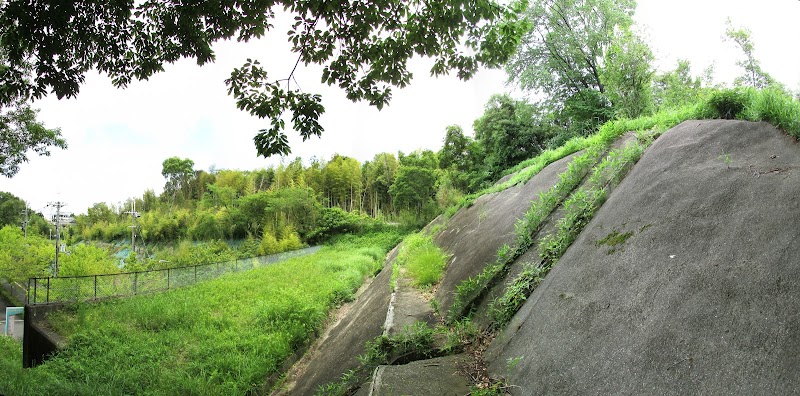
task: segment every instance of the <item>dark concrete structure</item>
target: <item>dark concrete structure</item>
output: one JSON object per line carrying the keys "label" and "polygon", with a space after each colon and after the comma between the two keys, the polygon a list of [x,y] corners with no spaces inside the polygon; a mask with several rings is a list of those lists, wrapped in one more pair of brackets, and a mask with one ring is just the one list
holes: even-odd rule
{"label": "dark concrete structure", "polygon": [[62,338],[42,325],[45,317],[48,313],[62,308],[63,306],[56,304],[51,305],[33,306],[25,305],[24,324],[23,353],[23,367],[30,368],[40,364],[64,346],[64,342]]}

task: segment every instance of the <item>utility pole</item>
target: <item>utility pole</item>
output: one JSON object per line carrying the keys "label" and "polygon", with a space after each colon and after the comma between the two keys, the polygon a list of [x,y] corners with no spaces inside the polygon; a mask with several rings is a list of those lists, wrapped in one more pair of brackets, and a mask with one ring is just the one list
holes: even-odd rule
{"label": "utility pole", "polygon": [[56,208],[56,215],[54,220],[56,227],[55,257],[55,262],[53,276],[56,277],[58,276],[58,263],[60,248],[60,242],[61,218],[61,208],[66,205],[65,203],[58,201],[54,202],[51,202],[47,205]]}
{"label": "utility pole", "polygon": [[24,219],[22,223],[23,233],[24,231],[24,237],[27,238],[27,225],[29,221],[28,214],[28,205],[26,201],[25,203],[25,208],[23,212],[22,213],[24,217]]}
{"label": "utility pole", "polygon": [[131,247],[131,251],[135,253],[135,232],[136,226],[135,221],[136,217],[139,217],[139,213],[135,211],[135,199],[133,199],[132,202],[132,207],[130,211],[126,211],[125,213],[131,215],[131,226],[128,227],[131,228],[131,236],[132,240]]}

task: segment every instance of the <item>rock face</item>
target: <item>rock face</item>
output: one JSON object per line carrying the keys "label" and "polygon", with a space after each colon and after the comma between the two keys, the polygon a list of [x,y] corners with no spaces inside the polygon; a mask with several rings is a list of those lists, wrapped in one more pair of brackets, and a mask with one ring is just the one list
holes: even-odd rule
{"label": "rock face", "polygon": [[480,273],[486,265],[494,261],[499,248],[505,244],[513,244],[515,237],[515,224],[530,207],[531,201],[537,199],[539,194],[548,190],[559,181],[558,175],[566,170],[575,153],[550,164],[523,185],[515,186],[499,192],[482,196],[470,207],[462,209],[446,222],[446,226],[435,238],[436,243],[450,255],[447,269],[436,293],[436,297],[444,313],[453,305],[453,299],[456,288],[461,282]]}
{"label": "rock face", "polygon": [[736,121],[687,121],[664,134],[650,147],[542,283],[486,353],[491,373],[506,377],[515,394],[793,394],[800,389],[800,183],[800,144],[768,124]]}

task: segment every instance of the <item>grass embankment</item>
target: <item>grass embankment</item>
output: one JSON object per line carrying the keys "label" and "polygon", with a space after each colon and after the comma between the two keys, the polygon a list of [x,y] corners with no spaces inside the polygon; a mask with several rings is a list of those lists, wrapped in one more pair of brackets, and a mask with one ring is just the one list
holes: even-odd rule
{"label": "grass embankment", "polygon": [[321,329],[330,309],[350,299],[365,277],[380,269],[386,252],[400,240],[397,232],[386,232],[365,237],[347,237],[313,255],[300,257],[249,272],[230,274],[215,280],[165,293],[91,305],[79,305],[50,319],[53,328],[68,338],[68,346],[54,358],[33,369],[21,369],[21,345],[5,338],[0,339],[0,392],[8,396],[25,395],[124,395],[132,394],[241,395],[260,389],[268,376],[276,372],[283,361]]}

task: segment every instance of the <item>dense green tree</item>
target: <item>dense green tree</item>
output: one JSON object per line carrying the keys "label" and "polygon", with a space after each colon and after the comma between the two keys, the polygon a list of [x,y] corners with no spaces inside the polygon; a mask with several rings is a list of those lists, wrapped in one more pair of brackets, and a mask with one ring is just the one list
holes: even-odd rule
{"label": "dense green tree", "polygon": [[307,186],[313,190],[318,194],[323,191],[324,180],[323,179],[322,170],[326,164],[324,162],[320,161],[315,157],[312,157],[309,161],[309,166],[305,168],[304,173],[304,180]]}
{"label": "dense green tree", "polygon": [[260,169],[253,171],[250,175],[253,186],[253,193],[268,190],[272,185],[274,181],[275,177],[275,171],[271,168],[266,169]]}
{"label": "dense green tree", "polygon": [[238,236],[249,235],[256,238],[261,235],[265,223],[266,209],[269,204],[271,194],[265,191],[261,191],[256,193],[245,196],[238,200],[238,204],[233,216],[236,230],[235,233]]}
{"label": "dense green tree", "polygon": [[265,210],[264,208],[265,219],[271,221],[270,228],[274,230],[282,229],[288,227],[298,231],[304,235],[310,232],[314,227],[320,208],[313,190],[302,186],[280,189],[270,193]]}
{"label": "dense green tree", "polygon": [[[38,110],[34,110],[26,103],[20,100],[4,101],[0,93],[0,175],[7,177],[12,177],[18,172],[21,164],[28,161],[28,154],[32,152],[42,156],[49,156],[51,147],[66,149],[67,145],[58,128],[54,129],[47,129],[36,117]],[[6,83],[3,79],[7,71],[4,65],[0,62],[0,83]],[[3,91],[9,90],[9,86],[3,85]]]}
{"label": "dense green tree", "polygon": [[390,153],[380,153],[375,155],[372,161],[368,161],[363,164],[362,174],[364,178],[364,196],[365,206],[370,214],[375,217],[387,212],[393,212],[393,206],[392,197],[389,191],[391,186],[394,182],[397,171],[398,163],[394,154]]}
{"label": "dense green tree", "polygon": [[336,154],[325,166],[322,170],[323,186],[323,194],[329,206],[338,206],[347,211],[349,211],[359,207],[362,185],[361,165],[356,159],[349,157],[343,156]]}
{"label": "dense green tree", "polygon": [[275,171],[275,178],[274,182],[276,188],[292,187],[297,186],[305,186],[306,182],[305,181],[304,168],[302,158],[298,157],[287,164],[281,164]]}
{"label": "dense green tree", "polygon": [[232,207],[236,199],[239,195],[236,188],[218,184],[210,184],[206,189],[207,191],[204,197],[204,201],[209,203],[209,206],[214,207]]}
{"label": "dense green tree", "polygon": [[396,205],[414,209],[418,219],[422,213],[423,206],[432,201],[435,195],[436,179],[435,169],[422,167],[414,165],[400,165],[398,169],[395,181],[390,190]]}
{"label": "dense green tree", "polygon": [[54,229],[54,226],[46,220],[42,214],[37,212],[29,212],[28,222],[27,227],[27,234],[30,235],[36,234],[42,236],[49,236],[51,231]]}
{"label": "dense green tree", "polygon": [[50,270],[54,261],[55,253],[55,248],[46,238],[36,235],[29,235],[26,239],[18,226],[7,225],[0,228],[0,278],[25,284],[30,277],[46,276]]}
{"label": "dense green tree", "polygon": [[158,202],[158,197],[152,189],[147,189],[144,193],[142,197],[142,204],[141,211],[153,210],[157,208]]}
{"label": "dense green tree", "polygon": [[[296,63],[323,65],[322,81],[342,88],[350,100],[363,100],[380,108],[390,100],[392,87],[404,87],[410,82],[409,61],[415,55],[435,59],[431,72],[438,75],[454,69],[463,80],[472,76],[480,65],[501,65],[515,48],[521,29],[515,13],[491,0],[464,1],[446,0],[437,2],[385,0],[362,2],[343,2],[264,0],[198,2],[180,1],[123,1],[101,2],[82,0],[53,3],[10,0],[0,5],[0,48],[6,55],[0,75],[7,89],[0,93],[0,103],[38,98],[51,91],[60,98],[76,96],[87,72],[96,70],[110,76],[114,85],[124,87],[133,81],[146,79],[181,58],[194,58],[201,65],[215,60],[212,43],[222,40],[235,39],[245,41],[265,35],[271,28],[278,8],[296,21],[288,32],[288,39],[298,57]],[[257,134],[254,140],[260,155],[285,154],[289,152],[282,113],[291,112],[293,127],[304,139],[323,132],[318,118],[324,111],[319,95],[300,91],[292,72],[282,79],[269,76],[257,61],[248,60],[244,66],[233,71],[226,83],[239,108],[270,121],[270,126]]]}
{"label": "dense green tree", "polygon": [[463,130],[460,126],[454,125],[449,125],[446,129],[443,146],[439,152],[438,156],[440,163],[440,167],[444,169],[453,166],[457,168],[464,169],[468,168],[469,158],[470,152],[469,147],[474,141],[469,137],[464,135]]}
{"label": "dense green tree", "polygon": [[495,177],[504,170],[532,156],[541,151],[552,132],[550,126],[537,124],[539,113],[536,107],[521,100],[516,100],[506,95],[494,95],[486,105],[484,114],[474,122],[475,138],[482,147],[485,155],[484,162],[490,177]]}
{"label": "dense green tree", "polygon": [[561,110],[552,114],[553,122],[557,125],[563,128],[550,139],[547,144],[547,148],[554,148],[559,146],[569,139],[576,136],[585,136],[594,132],[601,125],[614,117],[614,110],[611,103],[606,95],[596,90],[589,89],[585,89],[570,97],[566,100]]}
{"label": "dense green tree", "polygon": [[439,166],[439,161],[435,152],[431,150],[417,150],[407,154],[398,151],[398,162],[400,166],[413,166],[428,169],[437,169]]}
{"label": "dense green tree", "polygon": [[[7,225],[22,227],[25,220],[26,202],[10,193],[0,191],[0,227]],[[41,214],[28,209],[27,212],[27,222],[24,226],[28,235],[36,234],[38,235],[47,236],[51,227]]]}
{"label": "dense green tree", "polygon": [[103,203],[95,203],[93,206],[88,208],[85,218],[89,223],[94,223],[102,221],[109,222],[109,223],[115,221],[119,215],[111,208],[107,204]]}
{"label": "dense green tree", "polygon": [[66,253],[59,256],[59,276],[81,276],[85,275],[113,273],[119,272],[119,269],[109,253],[104,249],[88,244],[79,244],[70,248]]}
{"label": "dense green tree", "polygon": [[180,191],[182,197],[186,199],[186,190],[188,190],[190,181],[194,178],[195,174],[194,169],[194,162],[188,158],[184,159],[177,157],[171,157],[163,161],[162,166],[162,174],[166,179],[164,193],[170,198],[170,202],[173,202]]}
{"label": "dense green tree", "polygon": [[629,30],[620,30],[616,35],[606,53],[605,62],[601,75],[601,81],[605,85],[607,96],[613,105],[617,113],[625,117],[634,118],[652,111],[653,104],[652,91],[652,81],[654,70],[652,64],[654,57],[648,45],[637,35]]}
{"label": "dense green tree", "polygon": [[[532,29],[523,37],[520,47],[506,66],[510,79],[524,89],[533,91],[544,98],[541,103],[550,114],[539,118],[538,125],[543,126],[547,124],[561,126],[561,130],[555,133],[547,146],[554,147],[573,137],[590,133],[617,113],[624,114],[639,114],[650,106],[641,107],[635,98],[648,99],[650,91],[649,80],[649,50],[639,38],[631,32],[636,4],[634,0],[545,0],[530,3],[525,15],[531,22]],[[625,79],[630,75],[635,79]],[[612,105],[620,108],[612,110]]]}
{"label": "dense green tree", "polygon": [[679,59],[675,69],[655,76],[653,82],[654,104],[660,108],[673,108],[696,102],[701,95],[702,81],[701,77],[693,77],[691,73],[691,66],[689,60]]}
{"label": "dense green tree", "polygon": [[194,176],[189,179],[187,188],[189,192],[188,196],[193,199],[198,200],[203,198],[207,191],[208,187],[216,182],[216,175],[202,170],[194,170]]}
{"label": "dense green tree", "polygon": [[22,213],[25,209],[26,205],[24,201],[10,193],[0,191],[0,227],[7,225],[13,225],[20,226],[23,219],[22,218]]}
{"label": "dense green tree", "polygon": [[634,0],[545,0],[531,2],[525,14],[532,28],[523,36],[521,44],[506,66],[510,78],[526,90],[531,90],[545,94],[553,101],[560,103],[584,90],[594,90],[604,94],[605,90],[601,75],[607,50],[612,44],[616,30],[626,30],[630,27],[635,7]]}
{"label": "dense green tree", "polygon": [[[465,135],[462,128],[456,125],[447,126],[442,149],[438,153],[440,168],[444,170],[443,181],[440,191],[449,197],[454,195],[446,189],[453,188],[461,192],[472,191],[477,189],[481,181],[487,177],[482,166],[482,160],[486,156],[482,146],[470,137]],[[451,198],[441,198],[440,202],[451,201]],[[442,195],[437,192],[437,196]]]}

